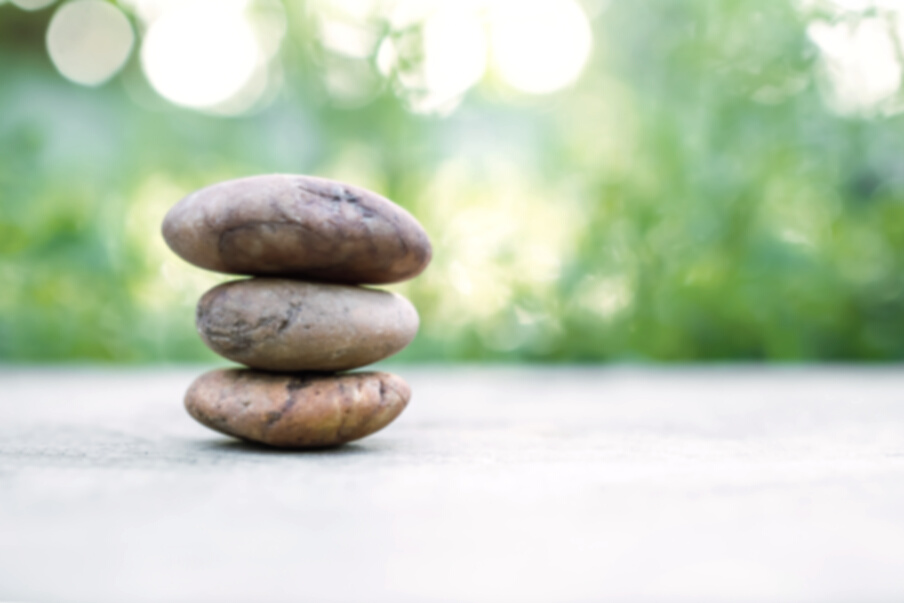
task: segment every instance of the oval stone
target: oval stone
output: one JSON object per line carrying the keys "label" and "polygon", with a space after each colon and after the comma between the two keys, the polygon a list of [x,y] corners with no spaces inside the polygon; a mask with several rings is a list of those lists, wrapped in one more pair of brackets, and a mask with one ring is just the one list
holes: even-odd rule
{"label": "oval stone", "polygon": [[297,175],[264,175],[228,181],[206,187],[187,196],[170,209],[163,223],[163,237],[173,251],[187,261],[203,268],[228,273],[254,275],[284,275],[329,282],[382,284],[402,281],[418,275],[429,263],[432,253],[430,242],[421,225],[405,210],[383,197],[367,190],[331,180]]}
{"label": "oval stone", "polygon": [[191,416],[206,426],[228,435],[273,446],[291,448],[313,448],[333,446],[361,438],[380,430],[391,422],[402,412],[410,398],[410,387],[398,376],[381,372],[367,372],[328,376],[299,374],[281,375],[244,369],[221,369],[206,373],[197,378],[186,393],[185,406]]}
{"label": "oval stone", "polygon": [[196,324],[202,339],[215,352],[231,360],[254,368],[277,371],[338,371],[361,367],[395,354],[409,344],[417,333],[419,322],[417,311],[407,299],[394,293],[355,286],[307,282],[272,278],[255,278],[221,284],[208,291],[200,300],[197,307]]}

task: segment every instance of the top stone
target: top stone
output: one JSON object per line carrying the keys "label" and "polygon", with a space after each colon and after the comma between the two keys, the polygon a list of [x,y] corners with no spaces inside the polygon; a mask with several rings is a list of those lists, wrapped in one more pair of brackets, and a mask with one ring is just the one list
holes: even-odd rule
{"label": "top stone", "polygon": [[292,276],[321,281],[355,284],[384,284],[410,279],[422,272],[431,259],[431,245],[423,228],[408,212],[385,198],[370,191],[327,179],[294,175],[265,175],[232,180],[206,187],[187,196],[170,209],[163,222],[163,235],[170,248],[185,260],[202,268],[233,274]]}

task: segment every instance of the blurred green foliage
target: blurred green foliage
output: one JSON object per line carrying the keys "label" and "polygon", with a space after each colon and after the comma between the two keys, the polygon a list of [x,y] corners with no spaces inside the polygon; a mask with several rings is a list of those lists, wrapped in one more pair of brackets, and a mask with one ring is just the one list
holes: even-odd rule
{"label": "blurred green foliage", "polygon": [[219,118],[170,105],[149,89],[135,55],[120,75],[100,88],[84,88],[62,79],[47,58],[43,37],[52,9],[26,13],[8,4],[0,4],[0,359],[21,361],[102,360],[130,362],[213,360],[193,330],[193,305],[203,290],[222,278],[186,266],[166,250],[157,232],[162,214],[184,194],[218,180],[265,172],[294,172],[332,176],[375,189],[413,211],[435,242],[435,262],[422,277],[395,288],[412,298],[422,314],[422,333],[400,358],[407,361],[509,360],[553,361],[758,359],[787,360],[897,359],[904,357],[904,125],[901,115],[842,116],[830,111],[820,92],[819,52],[806,34],[807,16],[786,2],[753,0],[641,0],[613,3],[593,17],[594,53],[581,79],[568,90],[542,97],[522,97],[490,75],[448,116],[412,115],[388,86],[362,105],[333,103],[323,87],[319,49],[309,40],[303,7],[290,7],[289,33],[282,49],[285,85],[272,104],[247,116]]}

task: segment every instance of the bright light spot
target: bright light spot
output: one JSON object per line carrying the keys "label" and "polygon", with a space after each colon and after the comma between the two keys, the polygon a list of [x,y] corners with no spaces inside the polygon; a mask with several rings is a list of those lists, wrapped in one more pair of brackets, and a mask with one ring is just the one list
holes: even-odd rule
{"label": "bright light spot", "polygon": [[427,90],[427,107],[457,98],[480,80],[484,73],[486,66],[487,45],[483,26],[477,15],[471,11],[457,9],[451,6],[432,14],[424,24],[423,31],[424,57],[424,83]]}
{"label": "bright light spot", "polygon": [[77,83],[90,86],[98,85],[106,81],[120,69],[128,58],[134,41],[134,35],[130,23],[123,13],[112,4],[99,0],[79,0],[62,5],[54,14],[47,31],[47,45],[51,60],[63,76]]}
{"label": "bright light spot", "polygon": [[395,68],[398,62],[398,53],[392,39],[387,37],[381,44],[378,49],[376,60],[377,68],[382,75],[389,77]]}
{"label": "bright light spot", "polygon": [[389,14],[389,21],[392,31],[400,31],[423,24],[426,20],[440,12],[451,9],[477,14],[483,13],[489,3],[497,0],[395,0],[394,4],[389,0],[393,10]]}
{"label": "bright light spot", "polygon": [[[404,2],[397,6],[391,20],[393,27],[401,28],[396,35],[386,38],[378,50],[377,66],[384,75],[395,74],[399,94],[406,99],[411,110],[420,113],[446,113],[455,108],[465,93],[480,80],[486,70],[487,50],[486,32],[477,5],[470,3],[436,2],[428,3]],[[420,36],[411,32],[412,23],[420,26]]]}
{"label": "bright light spot", "polygon": [[800,11],[816,11],[833,19],[842,16],[854,14],[863,14],[874,9],[895,11],[901,9],[901,0],[795,0],[794,4]]}
{"label": "bright light spot", "polygon": [[791,245],[807,248],[812,248],[816,246],[807,234],[793,228],[785,228],[780,231],[779,236],[781,240]]}
{"label": "bright light spot", "polygon": [[474,286],[471,272],[460,262],[453,262],[449,269],[449,278],[451,286],[458,292],[465,296],[470,296],[474,290]]}
{"label": "bright light spot", "polygon": [[633,300],[633,293],[629,279],[624,276],[613,276],[601,279],[591,276],[580,283],[576,296],[579,304],[588,311],[604,319],[609,319],[630,306]]}
{"label": "bright light spot", "polygon": [[362,59],[367,58],[372,54],[378,41],[377,32],[364,26],[339,20],[324,18],[319,20],[319,33],[322,45],[329,50],[345,56]]}
{"label": "bright light spot", "polygon": [[348,108],[359,107],[371,102],[383,88],[384,81],[374,68],[372,58],[377,49],[385,29],[386,11],[390,8],[378,0],[309,0],[307,5],[316,26],[316,35],[325,51],[321,56],[321,67],[324,87],[335,104]]}
{"label": "bright light spot", "polygon": [[[555,328],[555,321],[538,318],[542,315],[556,316],[559,297],[556,288],[561,269],[575,253],[578,233],[586,220],[581,204],[568,190],[549,189],[547,183],[522,172],[517,162],[486,157],[464,157],[444,164],[434,176],[424,195],[431,200],[421,207],[419,215],[426,223],[443,225],[435,242],[436,262],[418,287],[436,292],[438,303],[431,313],[443,329],[469,324],[491,329],[502,320],[515,329],[531,323],[543,333]],[[534,320],[524,313],[511,315],[516,296],[530,296],[530,314],[538,317]],[[529,330],[518,337],[533,333]]]}
{"label": "bright light spot", "polygon": [[263,55],[268,59],[272,59],[278,52],[288,27],[285,9],[280,0],[258,0],[254,4],[249,16],[256,35],[259,47]]}
{"label": "bright light spot", "polygon": [[32,11],[38,10],[46,7],[52,4],[56,0],[12,0],[12,3],[23,10]]}
{"label": "bright light spot", "polygon": [[149,24],[167,12],[185,3],[184,0],[121,0],[121,3],[125,5],[142,21],[146,24]]}
{"label": "bright light spot", "polygon": [[592,47],[592,33],[587,17],[575,0],[500,0],[494,7],[492,23],[492,47],[494,63],[504,81],[519,90],[534,94],[550,93],[573,83],[584,69]]}
{"label": "bright light spot", "polygon": [[532,312],[520,306],[514,306],[514,311],[517,322],[521,325],[531,325],[554,318],[549,313],[545,312]]}
{"label": "bright light spot", "polygon": [[[334,5],[324,0],[311,0],[321,42],[328,52],[356,59],[372,59],[375,49],[377,70],[391,81],[397,95],[405,100],[410,110],[421,113],[448,113],[458,105],[467,91],[479,82],[487,69],[488,54],[492,56],[502,79],[520,91],[539,94],[555,91],[574,82],[585,67],[592,48],[592,35],[588,18],[576,0],[384,0],[362,0],[358,9],[353,11],[354,0],[343,0]],[[389,31],[377,45],[380,27],[388,27]]]}
{"label": "bright light spot", "polygon": [[809,36],[821,50],[826,84],[826,100],[833,110],[843,114],[869,113],[879,109],[881,105],[895,94],[901,82],[902,70],[897,58],[894,41],[884,20],[876,17],[868,17],[855,22],[840,22],[835,24],[819,21],[811,23],[807,30]]}
{"label": "bright light spot", "polygon": [[265,67],[265,61],[252,25],[245,14],[246,3],[222,0],[195,1],[166,12],[151,24],[147,32],[142,49],[142,61],[145,72],[153,87],[163,96],[175,103],[196,108],[215,108],[231,101],[251,87],[258,97],[265,87],[255,85]]}
{"label": "bright light spot", "polygon": [[383,0],[308,0],[307,4],[310,10],[318,14],[355,21],[365,21],[379,13],[381,8],[387,8],[387,3]]}

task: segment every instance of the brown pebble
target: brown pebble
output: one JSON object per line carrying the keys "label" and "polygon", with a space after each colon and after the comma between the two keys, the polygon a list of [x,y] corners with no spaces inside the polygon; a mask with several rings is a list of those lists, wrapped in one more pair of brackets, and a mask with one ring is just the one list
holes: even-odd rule
{"label": "brown pebble", "polygon": [[245,369],[221,369],[206,373],[197,378],[186,393],[185,406],[191,416],[206,426],[228,435],[277,447],[294,448],[314,448],[334,446],[364,437],[381,429],[393,421],[404,409],[411,395],[409,385],[397,375],[380,372],[365,372],[336,375],[281,375]]}
{"label": "brown pebble", "polygon": [[203,340],[215,352],[231,360],[259,369],[278,371],[338,371],[361,367],[392,355],[407,346],[417,333],[419,322],[417,311],[407,299],[395,293],[355,286],[304,282],[286,279],[255,278],[221,284],[207,292],[199,301],[196,317],[197,328]]}
{"label": "brown pebble", "polygon": [[281,275],[328,282],[383,284],[411,279],[425,269],[431,258],[431,244],[421,225],[404,209],[375,193],[336,181],[299,175],[263,175],[228,181],[206,187],[184,198],[169,211],[163,223],[163,235],[170,248],[185,260],[202,268],[228,273],[252,275]]}

